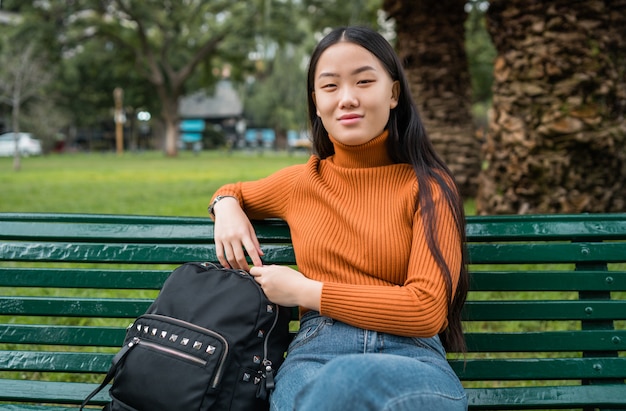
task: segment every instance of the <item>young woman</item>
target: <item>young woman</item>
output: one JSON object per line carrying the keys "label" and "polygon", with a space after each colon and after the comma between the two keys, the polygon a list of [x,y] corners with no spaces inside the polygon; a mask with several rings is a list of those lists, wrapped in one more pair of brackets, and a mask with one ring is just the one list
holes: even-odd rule
{"label": "young woman", "polygon": [[[305,164],[288,167],[261,180],[224,185],[215,194],[210,209],[215,221],[215,243],[220,263],[249,271],[274,303],[301,307],[301,326],[276,377],[276,388],[271,397],[271,408],[278,411],[293,410],[464,410],[468,405],[463,388],[446,361],[445,348],[458,351],[465,349],[459,314],[469,288],[464,258],[464,208],[450,172],[434,151],[421,122],[399,60],[389,43],[372,29],[351,27],[333,30],[318,45],[312,55],[308,75],[308,107],[315,153]],[[261,261],[263,253],[249,219],[283,218],[290,226],[298,270],[283,266],[264,266]],[[246,259],[246,252],[254,265],[250,268]]]}

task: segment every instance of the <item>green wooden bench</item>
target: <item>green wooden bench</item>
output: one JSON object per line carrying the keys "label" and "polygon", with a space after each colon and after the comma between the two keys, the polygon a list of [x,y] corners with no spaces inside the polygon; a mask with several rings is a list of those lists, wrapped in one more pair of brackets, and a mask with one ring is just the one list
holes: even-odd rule
{"label": "green wooden bench", "polygon": [[[452,353],[449,360],[466,387],[471,409],[626,409],[626,214],[553,215],[470,217],[467,228],[472,290],[464,313],[469,351],[464,358]],[[126,325],[144,311],[172,268],[186,261],[215,261],[212,225],[208,218],[186,218],[90,215],[14,214],[0,214],[0,410],[73,410],[101,379],[124,336]],[[294,264],[294,257],[287,226],[276,220],[255,223],[267,263]],[[98,395],[94,404],[107,402],[107,392]]]}

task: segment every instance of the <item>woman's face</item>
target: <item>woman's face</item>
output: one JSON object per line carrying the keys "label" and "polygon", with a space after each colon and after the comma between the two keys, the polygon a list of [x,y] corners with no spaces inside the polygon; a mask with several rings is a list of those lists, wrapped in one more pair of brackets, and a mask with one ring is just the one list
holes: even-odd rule
{"label": "woman's face", "polygon": [[399,83],[391,78],[379,60],[365,48],[350,42],[339,42],[325,50],[320,56],[315,70],[313,98],[317,112],[327,132],[340,142],[347,145],[358,145],[368,142],[383,132],[389,119],[391,109],[398,105]]}

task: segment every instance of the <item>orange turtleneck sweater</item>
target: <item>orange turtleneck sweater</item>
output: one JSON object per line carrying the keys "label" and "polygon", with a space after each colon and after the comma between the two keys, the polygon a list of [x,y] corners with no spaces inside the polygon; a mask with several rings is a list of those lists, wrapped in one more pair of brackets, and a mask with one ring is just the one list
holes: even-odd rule
{"label": "orange turtleneck sweater", "polygon": [[[335,154],[323,160],[313,156],[304,164],[288,167],[258,181],[229,184],[222,187],[213,195],[233,195],[251,219],[280,218],[286,221],[290,228],[298,268],[306,277],[322,282],[321,314],[361,328],[407,336],[428,337],[443,331],[447,325],[447,302],[445,280],[427,245],[421,216],[415,209],[416,195],[419,189],[412,167],[407,164],[394,164],[388,156],[386,147],[387,131],[369,142],[359,146],[346,146],[334,140]],[[458,234],[451,212],[435,187],[433,191],[438,218],[437,235],[443,255],[451,270],[454,288],[458,281],[462,254]]]}

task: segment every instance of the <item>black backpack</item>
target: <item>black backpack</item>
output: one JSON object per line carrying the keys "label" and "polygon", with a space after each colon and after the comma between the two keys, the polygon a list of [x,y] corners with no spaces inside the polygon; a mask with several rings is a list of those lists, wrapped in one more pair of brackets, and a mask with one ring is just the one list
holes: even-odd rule
{"label": "black backpack", "polygon": [[290,309],[278,306],[269,301],[253,278],[244,271],[223,268],[210,263],[187,263],[174,270],[165,282],[158,296],[145,313],[128,328],[123,347],[114,358],[112,366],[100,387],[88,396],[81,408],[113,379],[113,383],[109,391],[112,401],[103,409],[114,411],[122,410],[153,411],[265,410],[269,409],[268,394],[274,388],[273,375],[282,362],[289,340]]}

